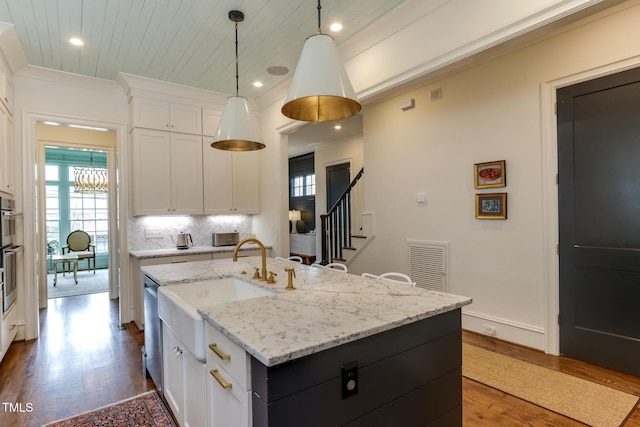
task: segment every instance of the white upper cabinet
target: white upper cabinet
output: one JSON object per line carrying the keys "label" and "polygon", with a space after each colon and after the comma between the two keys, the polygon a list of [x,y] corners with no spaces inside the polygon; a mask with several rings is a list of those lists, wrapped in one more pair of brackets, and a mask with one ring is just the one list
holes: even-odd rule
{"label": "white upper cabinet", "polygon": [[182,134],[144,129],[134,129],[132,143],[132,178],[133,188],[132,197],[133,215],[198,215],[203,213],[202,182],[202,140],[201,136]]}
{"label": "white upper cabinet", "polygon": [[13,131],[14,131],[13,120],[13,89],[12,76],[3,56],[0,53],[0,156],[0,191],[10,194],[14,194],[15,190],[14,142]]}
{"label": "white upper cabinet", "polygon": [[13,195],[15,190],[14,171],[14,149],[13,126],[13,118],[4,105],[0,105],[0,191]]}
{"label": "white upper cabinet", "polygon": [[182,215],[203,215],[203,190],[202,137],[194,135],[171,133],[171,157],[172,213]]}
{"label": "white upper cabinet", "polygon": [[200,107],[145,98],[134,97],[131,102],[133,127],[138,128],[145,128],[200,135],[202,134],[202,110]]}
{"label": "white upper cabinet", "polygon": [[133,186],[132,197],[133,215],[166,215],[171,214],[171,177],[170,173],[171,163],[171,150],[170,133],[136,128],[133,132],[132,149],[132,180]]}
{"label": "white upper cabinet", "polygon": [[211,138],[205,138],[203,145],[204,209],[204,214],[256,214],[260,212],[260,152],[232,152],[215,149],[210,146]]}
{"label": "white upper cabinet", "polygon": [[6,63],[3,57],[0,57],[0,100],[7,110],[12,116],[13,113],[13,85],[12,76]]}
{"label": "white upper cabinet", "polygon": [[203,108],[202,113],[203,120],[202,127],[202,132],[203,136],[216,136],[217,130],[222,113],[222,111],[207,108]]}

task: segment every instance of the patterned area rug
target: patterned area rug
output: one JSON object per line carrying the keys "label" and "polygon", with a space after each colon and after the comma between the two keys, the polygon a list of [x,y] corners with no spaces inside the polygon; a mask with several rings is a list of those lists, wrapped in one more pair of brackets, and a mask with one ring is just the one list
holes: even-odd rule
{"label": "patterned area rug", "polygon": [[177,427],[157,392],[151,391],[117,403],[85,413],[47,424],[43,427],[115,427],[133,426],[166,427]]}
{"label": "patterned area rug", "polygon": [[57,286],[53,287],[54,274],[49,273],[47,277],[48,283],[48,299],[103,292],[109,291],[109,273],[108,269],[97,269],[94,275],[93,271],[81,270],[77,272],[78,283],[75,284],[72,273],[66,273],[63,277],[63,273],[58,273],[58,279]]}

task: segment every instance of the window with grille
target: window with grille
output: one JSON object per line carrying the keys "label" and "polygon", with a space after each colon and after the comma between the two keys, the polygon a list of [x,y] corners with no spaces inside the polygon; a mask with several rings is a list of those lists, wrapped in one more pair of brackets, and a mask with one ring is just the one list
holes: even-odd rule
{"label": "window with grille", "polygon": [[312,196],[316,194],[316,189],[315,174],[308,174],[306,175],[302,175],[291,178],[291,197],[297,197]]}
{"label": "window with grille", "polygon": [[74,164],[77,160],[70,154],[66,154],[69,159],[61,158],[60,154],[49,156],[50,150],[55,150],[48,147],[45,169],[45,181],[46,238],[47,242],[55,241],[59,242],[59,246],[63,246],[69,233],[76,230],[83,230],[90,235],[97,254],[108,252],[108,197],[107,193],[85,192],[76,192],[74,188],[74,177],[75,167],[88,166],[82,162]]}

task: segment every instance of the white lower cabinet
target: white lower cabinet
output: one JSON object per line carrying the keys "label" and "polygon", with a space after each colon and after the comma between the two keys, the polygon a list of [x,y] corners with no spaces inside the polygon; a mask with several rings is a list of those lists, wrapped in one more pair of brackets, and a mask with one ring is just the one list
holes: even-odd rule
{"label": "white lower cabinet", "polygon": [[208,323],[205,327],[206,342],[208,347],[206,355],[207,361],[207,426],[212,427],[248,427],[252,425],[251,416],[251,391],[250,360],[248,354],[240,347]]}
{"label": "white lower cabinet", "polygon": [[8,313],[4,314],[4,315],[0,313],[0,340],[1,344],[0,353],[0,361],[1,361],[9,348],[17,332],[17,305],[19,304],[14,304],[12,308],[9,309]]}
{"label": "white lower cabinet", "polygon": [[164,396],[180,426],[185,427],[200,427],[206,425],[207,404],[206,393],[207,388],[206,381],[206,366],[195,358],[169,327],[163,323],[163,368]]}

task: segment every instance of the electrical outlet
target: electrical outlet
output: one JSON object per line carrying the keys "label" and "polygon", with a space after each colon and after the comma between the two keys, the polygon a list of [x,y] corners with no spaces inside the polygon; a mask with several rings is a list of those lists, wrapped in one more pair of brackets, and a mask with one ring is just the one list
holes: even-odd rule
{"label": "electrical outlet", "polygon": [[146,228],[145,231],[145,238],[148,239],[159,239],[163,237],[163,233],[162,229],[156,229]]}
{"label": "electrical outlet", "polygon": [[352,362],[343,366],[342,367],[342,379],[341,383],[342,387],[342,400],[358,393],[358,367],[357,362]]}
{"label": "electrical outlet", "polygon": [[496,329],[494,326],[486,324],[483,324],[482,327],[483,333],[484,333],[491,336],[495,336],[497,332],[496,333]]}

